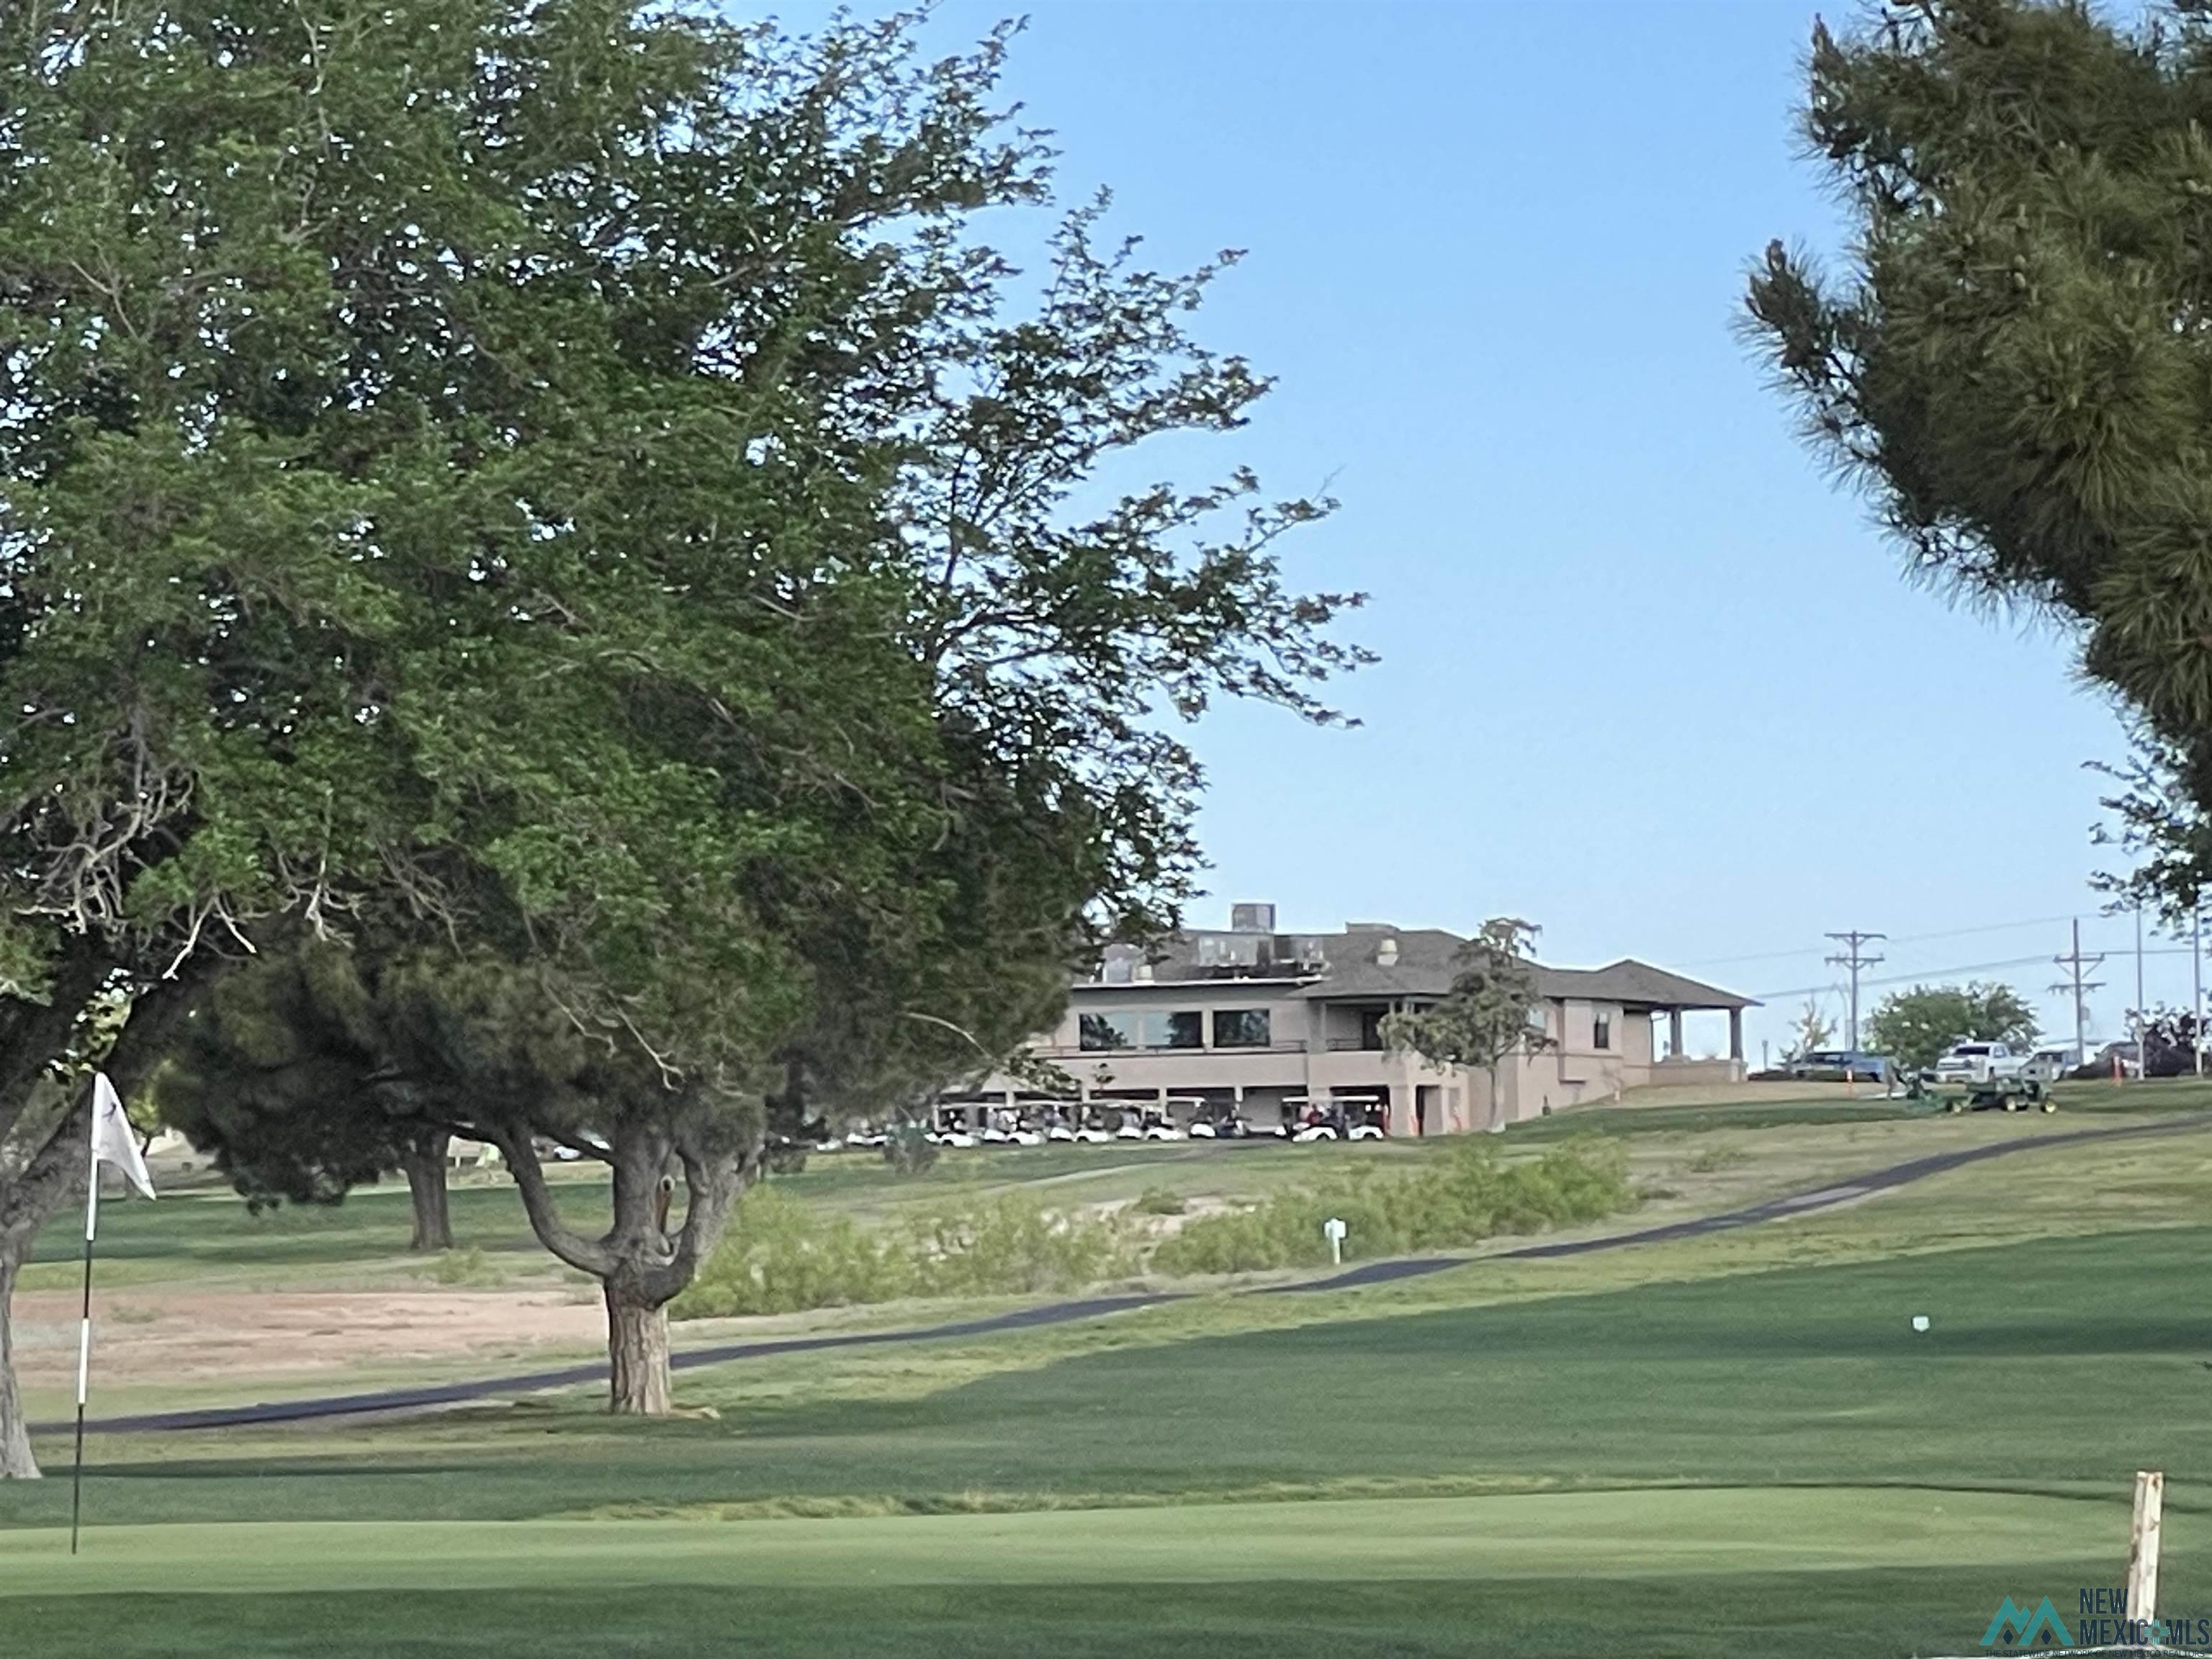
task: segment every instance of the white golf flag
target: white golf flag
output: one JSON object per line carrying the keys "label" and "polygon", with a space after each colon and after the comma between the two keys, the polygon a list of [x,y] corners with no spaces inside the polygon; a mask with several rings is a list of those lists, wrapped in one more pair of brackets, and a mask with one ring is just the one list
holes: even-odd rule
{"label": "white golf flag", "polygon": [[156,1194],[124,1106],[110,1079],[102,1073],[95,1073],[93,1085],[94,1121],[92,1135],[93,1178],[96,1185],[98,1163],[104,1160],[119,1170],[131,1186],[149,1200]]}

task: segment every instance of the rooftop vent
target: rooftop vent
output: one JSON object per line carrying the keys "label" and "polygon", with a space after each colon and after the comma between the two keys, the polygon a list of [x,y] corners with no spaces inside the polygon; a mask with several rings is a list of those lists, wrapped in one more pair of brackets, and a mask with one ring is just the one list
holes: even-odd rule
{"label": "rooftop vent", "polygon": [[1395,967],[1400,954],[1398,940],[1394,937],[1386,936],[1381,940],[1376,948],[1375,959],[1377,965],[1385,968]]}
{"label": "rooftop vent", "polygon": [[1232,903],[1231,914],[1231,932],[1241,933],[1273,933],[1275,929],[1276,907],[1272,903]]}

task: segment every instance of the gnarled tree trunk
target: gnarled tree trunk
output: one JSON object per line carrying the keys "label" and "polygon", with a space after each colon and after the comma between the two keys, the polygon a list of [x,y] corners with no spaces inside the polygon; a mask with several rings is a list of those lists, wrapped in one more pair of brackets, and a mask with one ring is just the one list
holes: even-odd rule
{"label": "gnarled tree trunk", "polygon": [[[672,1401],[666,1306],[689,1283],[721,1234],[731,1206],[760,1170],[761,1141],[739,1146],[716,1134],[711,1118],[703,1131],[684,1125],[677,1113],[626,1112],[614,1122],[604,1155],[613,1169],[613,1223],[602,1238],[587,1240],[564,1226],[556,1211],[526,1124],[506,1125],[496,1136],[538,1237],[560,1260],[600,1279],[609,1318],[610,1411],[617,1414],[665,1415]],[[681,1170],[686,1201],[680,1226],[673,1224],[675,1170]]]}
{"label": "gnarled tree trunk", "polygon": [[36,1479],[40,1474],[32,1453],[12,1361],[11,1300],[20,1264],[8,1241],[0,1240],[0,1479]]}
{"label": "gnarled tree trunk", "polygon": [[666,1415],[672,1407],[672,1390],[666,1303],[648,1304],[625,1288],[626,1275],[617,1275],[602,1285],[609,1318],[610,1410],[616,1414]]}
{"label": "gnarled tree trunk", "polygon": [[410,1250],[417,1253],[436,1253],[453,1249],[447,1176],[447,1158],[451,1135],[439,1130],[410,1139],[403,1154],[402,1167],[409,1185],[413,1224]]}

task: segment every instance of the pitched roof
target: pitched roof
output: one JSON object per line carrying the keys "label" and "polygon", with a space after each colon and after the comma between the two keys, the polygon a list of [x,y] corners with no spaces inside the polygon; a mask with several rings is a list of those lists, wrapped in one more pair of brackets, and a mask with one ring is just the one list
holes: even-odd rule
{"label": "pitched roof", "polygon": [[1694,1009],[1739,1009],[1759,1006],[1757,1001],[1632,959],[1623,959],[1603,968],[1588,969],[1539,968],[1539,986],[1547,996]]}
{"label": "pitched roof", "polygon": [[[1443,929],[1404,929],[1364,926],[1322,936],[1325,966],[1294,994],[1312,1000],[1352,997],[1443,996],[1450,989],[1464,938]],[[1630,958],[1596,969],[1536,968],[1539,993],[1544,996],[1684,1009],[1738,1009],[1758,1006],[1754,1000]],[[1228,981],[1198,969],[1196,944],[1189,935],[1166,941],[1153,951],[1153,982]],[[1395,960],[1388,965],[1376,960],[1385,939],[1396,941]],[[1286,967],[1276,978],[1307,977]]]}

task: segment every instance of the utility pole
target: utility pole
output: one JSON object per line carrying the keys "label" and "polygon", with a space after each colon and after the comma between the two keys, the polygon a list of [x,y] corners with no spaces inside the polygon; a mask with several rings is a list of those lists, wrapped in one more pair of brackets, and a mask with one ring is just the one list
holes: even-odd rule
{"label": "utility pole", "polygon": [[2069,979],[2051,988],[2056,993],[2069,993],[2073,999],[2075,1016],[2077,1064],[2086,1064],[2086,998],[2087,992],[2103,988],[2101,982],[2084,979],[2085,973],[2100,965],[2105,958],[2101,954],[2085,957],[2081,948],[2079,921],[2076,918],[2072,924],[2072,948],[2070,953],[2053,958],[2059,966],[2071,969]]}
{"label": "utility pole", "polygon": [[2201,1078],[2204,1072],[2204,1047],[2203,1026],[2204,1012],[2201,949],[2203,919],[2201,902],[2193,906],[2191,917],[2192,1000],[2191,1036],[2196,1074]]}
{"label": "utility pole", "polygon": [[1868,943],[1886,939],[1886,933],[1851,930],[1828,933],[1826,936],[1844,945],[1843,951],[1826,957],[1826,963],[1845,967],[1850,974],[1847,1048],[1855,1054],[1859,1048],[1859,975],[1862,969],[1883,961],[1883,957],[1863,955],[1863,946]]}
{"label": "utility pole", "polygon": [[2138,903],[2135,911],[2135,942],[2136,992],[2130,1035],[2137,1048],[2137,1060],[2139,1064],[2144,1058],[2142,1044],[2145,1007],[2142,907]]}

